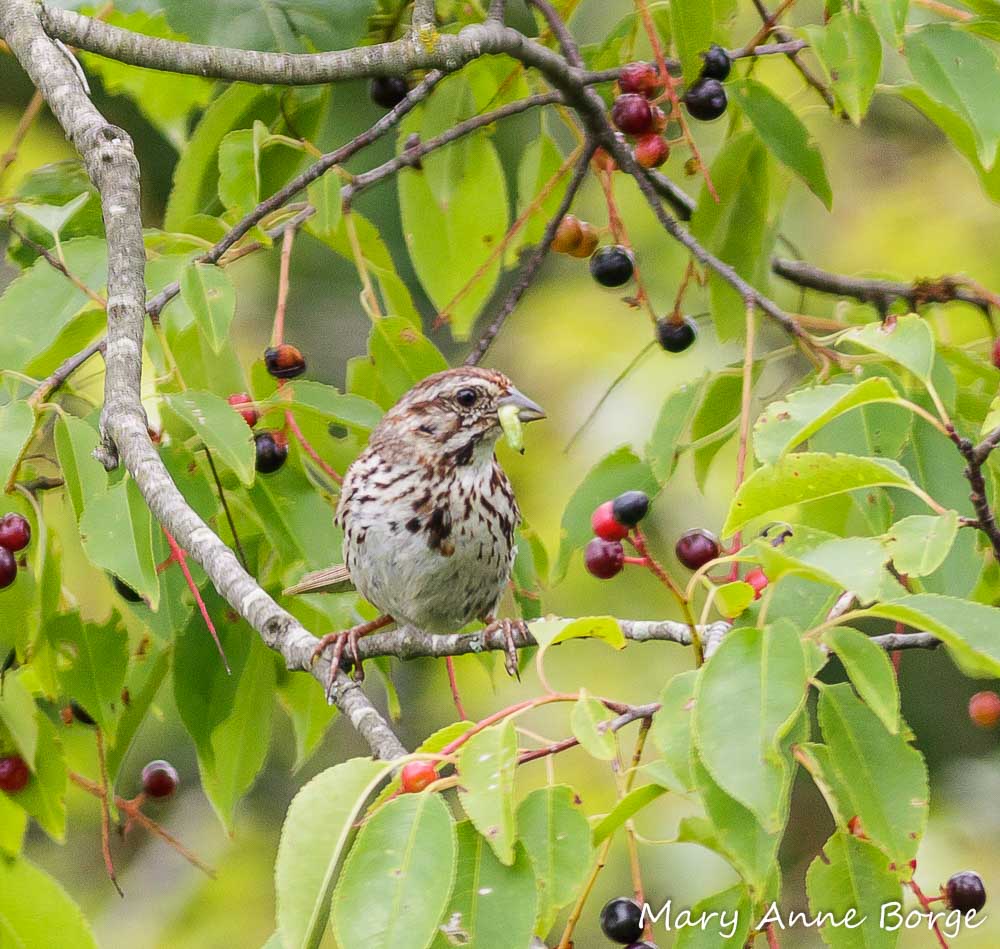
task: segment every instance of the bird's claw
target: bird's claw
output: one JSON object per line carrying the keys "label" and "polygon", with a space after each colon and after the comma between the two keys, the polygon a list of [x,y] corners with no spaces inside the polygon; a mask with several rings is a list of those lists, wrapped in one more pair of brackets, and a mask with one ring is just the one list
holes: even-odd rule
{"label": "bird's claw", "polygon": [[499,619],[491,622],[486,629],[487,634],[497,631],[503,632],[504,640],[505,668],[509,676],[521,681],[518,667],[518,654],[515,639],[515,632],[527,633],[527,625],[524,620],[516,619]]}
{"label": "bird's claw", "polygon": [[364,672],[358,651],[359,627],[354,627],[346,631],[331,633],[324,636],[319,642],[313,652],[310,664],[314,664],[330,644],[334,646],[333,653],[330,660],[330,666],[326,691],[326,697],[329,702],[332,698],[333,688],[341,663],[345,648],[349,649],[353,667],[352,676],[355,681],[362,681],[364,677]]}

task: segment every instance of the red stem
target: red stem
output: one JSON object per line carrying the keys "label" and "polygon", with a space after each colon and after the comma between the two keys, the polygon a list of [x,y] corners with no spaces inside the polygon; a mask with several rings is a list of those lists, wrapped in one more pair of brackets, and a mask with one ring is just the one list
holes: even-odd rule
{"label": "red stem", "polygon": [[454,657],[446,656],[446,665],[452,697],[460,720],[466,720],[467,716],[459,692],[455,670],[454,661]]}
{"label": "red stem", "polygon": [[231,669],[216,630],[203,599],[187,565],[185,553],[168,530],[164,527],[163,530],[171,550],[171,555],[173,559],[180,567],[188,587],[193,596],[221,657],[227,674],[231,674]]}
{"label": "red stem", "polygon": [[[926,912],[931,913],[931,900],[926,897],[917,883],[915,878],[911,878],[906,884],[916,896],[922,907]],[[933,924],[933,930],[942,949],[948,949],[948,944],[941,931],[938,923],[936,920]]]}
{"label": "red stem", "polygon": [[339,485],[343,482],[342,476],[323,460],[298,426],[290,409],[286,409],[285,414],[286,425],[307,454],[323,471],[327,475]]}

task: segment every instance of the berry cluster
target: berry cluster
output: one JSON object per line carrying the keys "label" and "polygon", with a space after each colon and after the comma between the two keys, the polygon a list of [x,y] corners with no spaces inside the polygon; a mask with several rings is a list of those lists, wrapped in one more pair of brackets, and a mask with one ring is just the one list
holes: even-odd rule
{"label": "berry cluster", "polygon": [[717,45],[713,45],[703,55],[703,66],[698,79],[685,91],[683,100],[689,114],[694,118],[701,121],[710,121],[721,117],[727,108],[727,98],[723,82],[729,75],[731,68],[731,60],[726,50]]}
{"label": "berry cluster", "polygon": [[669,145],[662,135],[667,125],[667,116],[654,102],[663,89],[656,69],[648,63],[636,62],[623,67],[619,76],[619,95],[612,105],[612,120],[617,128],[634,139],[634,154],[637,162],[644,168],[658,167],[666,162],[670,152]]}
{"label": "berry cluster", "polygon": [[609,579],[620,573],[627,561],[622,542],[646,515],[649,505],[649,497],[643,491],[627,491],[613,500],[604,502],[595,509],[592,515],[591,524],[596,536],[587,544],[584,556],[585,567],[592,575],[600,579]]}
{"label": "berry cluster", "polygon": [[15,513],[9,513],[0,518],[0,589],[11,585],[17,577],[18,564],[14,554],[27,546],[30,541],[31,535],[30,525],[22,515]]}
{"label": "berry cluster", "polygon": [[634,271],[634,259],[630,249],[620,245],[610,245],[598,249],[599,237],[597,229],[589,223],[578,219],[575,215],[566,214],[560,222],[551,246],[554,251],[583,259],[590,258],[590,272],[594,279],[603,286],[611,288],[622,286],[632,278]]}

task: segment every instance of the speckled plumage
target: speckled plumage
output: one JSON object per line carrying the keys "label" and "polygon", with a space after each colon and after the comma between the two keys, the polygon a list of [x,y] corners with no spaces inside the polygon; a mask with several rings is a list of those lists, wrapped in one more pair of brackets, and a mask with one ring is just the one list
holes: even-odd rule
{"label": "speckled plumage", "polygon": [[513,396],[523,399],[505,375],[495,371],[466,366],[435,374],[417,384],[386,414],[372,434],[369,445],[346,472],[335,519],[344,532],[343,557],[357,590],[369,601],[396,620],[432,632],[451,633],[473,620],[491,618],[509,579],[515,555],[514,534],[521,517],[510,484],[493,453],[501,431],[496,411],[500,402]]}

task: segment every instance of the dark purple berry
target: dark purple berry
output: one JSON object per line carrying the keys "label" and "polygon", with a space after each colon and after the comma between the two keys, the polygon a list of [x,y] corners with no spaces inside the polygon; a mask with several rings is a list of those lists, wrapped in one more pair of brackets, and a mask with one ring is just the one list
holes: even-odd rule
{"label": "dark purple berry", "polygon": [[981,911],[986,901],[986,891],[981,877],[973,871],[962,871],[955,874],[948,880],[944,890],[944,894],[948,905],[952,909],[956,909],[964,914],[973,911],[977,912]]}
{"label": "dark purple berry", "polygon": [[717,538],[710,531],[698,528],[687,531],[676,541],[675,552],[678,560],[688,569],[697,570],[720,555],[721,549]]}
{"label": "dark purple berry", "polygon": [[613,517],[617,522],[628,527],[634,527],[646,516],[649,506],[649,498],[646,492],[635,490],[625,492],[614,499],[612,506]]}
{"label": "dark purple berry", "polygon": [[143,792],[152,798],[167,798],[175,792],[179,784],[179,776],[175,768],[168,762],[164,760],[153,760],[143,768],[141,777]]}
{"label": "dark purple berry", "polygon": [[395,107],[406,97],[409,91],[408,84],[404,78],[395,76],[380,76],[372,79],[370,86],[370,97],[375,104],[387,110]]}
{"label": "dark purple berry", "polygon": [[704,62],[701,72],[701,77],[720,81],[724,81],[730,73],[732,61],[727,51],[717,44],[713,44],[708,50],[701,54]]}
{"label": "dark purple berry", "polygon": [[587,544],[584,558],[586,570],[594,576],[600,579],[609,579],[620,573],[624,566],[624,550],[620,541],[611,541],[596,537]]}
{"label": "dark purple berry", "polygon": [[619,245],[609,245],[601,248],[594,253],[590,260],[590,271],[595,280],[604,287],[619,287],[628,282],[633,276],[634,266],[632,254],[624,247]]}
{"label": "dark purple berry", "polygon": [[600,915],[600,926],[605,935],[613,941],[625,945],[638,941],[642,936],[641,913],[641,908],[635,900],[627,898],[616,898],[608,902],[603,908]]}
{"label": "dark purple berry", "polygon": [[668,352],[677,354],[684,351],[690,347],[696,339],[697,331],[694,322],[688,318],[677,321],[670,318],[664,317],[657,320],[656,327],[656,338],[662,348]]}
{"label": "dark purple berry", "polygon": [[0,547],[0,589],[4,588],[12,584],[16,578],[17,572],[17,563],[13,554],[6,548]]}
{"label": "dark purple berry", "polygon": [[690,115],[694,118],[703,121],[709,121],[719,118],[725,112],[727,105],[727,98],[724,86],[718,80],[710,78],[702,78],[693,83],[684,94],[684,102]]}
{"label": "dark purple berry", "polygon": [[29,523],[22,515],[15,513],[7,513],[0,521],[0,546],[12,552],[20,551],[30,543],[31,531]]}
{"label": "dark purple berry", "polygon": [[268,474],[278,471],[285,463],[288,453],[287,440],[282,433],[265,431],[254,435],[256,452],[256,470],[261,473]]}
{"label": "dark purple berry", "polygon": [[651,107],[647,99],[642,95],[634,93],[626,93],[617,98],[612,107],[612,120],[617,128],[629,135],[640,135],[652,130],[653,116]]}

